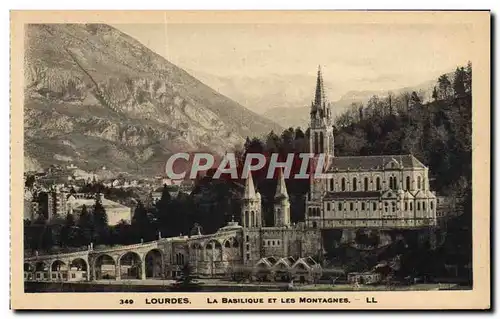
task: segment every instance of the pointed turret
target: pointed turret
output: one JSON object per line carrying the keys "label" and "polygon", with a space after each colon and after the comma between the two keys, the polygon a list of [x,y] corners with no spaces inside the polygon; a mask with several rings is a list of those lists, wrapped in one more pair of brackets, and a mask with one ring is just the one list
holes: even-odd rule
{"label": "pointed turret", "polygon": [[324,103],[326,103],[326,98],[325,93],[323,80],[320,66],[318,66],[317,79],[315,96],[314,105],[315,107],[320,109],[324,107]]}
{"label": "pointed turret", "polygon": [[287,190],[285,181],[282,168],[279,169],[278,181],[275,195],[275,199],[282,198],[288,198]]}
{"label": "pointed turret", "polygon": [[284,177],[282,169],[280,167],[279,172],[278,181],[276,190],[274,208],[274,226],[280,227],[283,226],[290,226],[290,205]]}
{"label": "pointed turret", "polygon": [[261,227],[262,223],[261,212],[261,198],[259,193],[255,191],[255,188],[251,172],[249,171],[245,182],[245,186],[242,203],[241,219],[243,228],[252,228]]}
{"label": "pointed turret", "polygon": [[252,199],[256,197],[255,189],[251,172],[249,169],[247,177],[245,181],[245,187],[243,199]]}

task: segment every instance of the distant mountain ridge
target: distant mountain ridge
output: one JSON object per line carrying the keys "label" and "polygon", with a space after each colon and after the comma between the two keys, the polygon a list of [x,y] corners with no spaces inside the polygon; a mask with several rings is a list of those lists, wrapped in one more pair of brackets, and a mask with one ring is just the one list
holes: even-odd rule
{"label": "distant mountain ridge", "polygon": [[[334,118],[352,107],[352,103],[366,103],[369,99],[375,95],[379,97],[386,97],[389,91],[396,95],[406,92],[410,92],[415,91],[420,93],[426,101],[431,99],[433,89],[436,84],[436,80],[429,80],[414,86],[403,87],[395,90],[381,90],[373,91],[369,90],[363,91],[350,91],[345,94],[338,100],[331,103],[332,114]],[[284,127],[296,127],[307,128],[309,124],[309,118],[310,106],[306,105],[307,106],[299,107],[278,107],[272,108],[263,113],[267,118],[272,119]],[[451,79],[452,73],[447,73],[448,77]]]}
{"label": "distant mountain ridge", "polygon": [[25,143],[26,169],[45,167],[51,164],[71,162],[84,169],[93,170],[105,166],[116,171],[150,175],[161,173],[168,155],[177,151],[190,151],[204,150],[221,154],[235,145],[243,142],[246,136],[263,135],[272,130],[278,131],[282,129],[278,124],[251,111],[207,86],[183,70],[147,48],[136,40],[114,28],[103,24],[40,24],[27,26],[26,34],[25,75]]}

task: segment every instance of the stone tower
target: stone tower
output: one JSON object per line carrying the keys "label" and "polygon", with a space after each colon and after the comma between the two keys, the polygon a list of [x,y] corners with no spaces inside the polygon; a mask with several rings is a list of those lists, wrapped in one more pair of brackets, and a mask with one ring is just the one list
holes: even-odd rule
{"label": "stone tower", "polygon": [[[311,104],[310,119],[310,134],[309,138],[310,146],[310,153],[314,154],[316,161],[310,159],[316,164],[309,167],[311,168],[310,175],[314,174],[315,167],[322,162],[317,160],[319,154],[324,155],[324,165],[328,166],[330,158],[334,156],[334,146],[333,125],[330,104],[326,97],[323,79],[320,66],[318,68],[315,95]],[[327,190],[327,180],[325,179],[310,177],[310,190],[306,202],[306,221],[311,216],[319,217],[323,216],[323,208],[321,204],[321,200]],[[306,226],[311,227],[317,227],[316,223]]]}
{"label": "stone tower", "polygon": [[314,100],[311,104],[310,119],[310,153],[317,154],[323,153],[329,156],[334,156],[334,145],[333,126],[330,105],[326,97],[322,75],[320,66],[318,69],[315,96]]}
{"label": "stone tower", "polygon": [[245,181],[245,186],[243,198],[242,209],[241,221],[244,228],[259,228],[262,226],[261,205],[261,196],[255,189],[251,172],[249,171],[247,177]]}
{"label": "stone tower", "polygon": [[274,199],[274,226],[278,227],[285,226],[290,226],[290,204],[285,181],[282,169],[280,167],[279,172],[278,181],[277,185],[276,192]]}

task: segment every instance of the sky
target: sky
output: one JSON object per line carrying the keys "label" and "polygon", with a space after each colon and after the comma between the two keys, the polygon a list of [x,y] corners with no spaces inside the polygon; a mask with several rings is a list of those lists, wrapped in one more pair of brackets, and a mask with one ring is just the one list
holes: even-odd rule
{"label": "sky", "polygon": [[319,65],[321,65],[325,82],[334,83],[338,96],[350,90],[384,90],[419,84],[452,70],[458,65],[465,65],[470,57],[471,25],[463,24],[401,24],[397,25],[385,24],[346,24],[338,25],[332,24],[170,24],[123,24],[114,26],[133,37],[173,63],[188,70],[227,78],[244,76],[248,77],[263,78],[276,76],[299,75],[314,76]]}

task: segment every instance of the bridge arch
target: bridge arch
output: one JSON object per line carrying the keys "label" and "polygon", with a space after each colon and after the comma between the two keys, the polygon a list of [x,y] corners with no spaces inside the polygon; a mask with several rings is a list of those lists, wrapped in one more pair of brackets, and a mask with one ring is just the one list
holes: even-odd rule
{"label": "bridge arch", "polygon": [[53,271],[66,271],[68,267],[68,265],[64,262],[62,260],[56,259],[51,263],[50,270]]}
{"label": "bridge arch", "polygon": [[70,269],[75,268],[79,271],[88,271],[88,264],[86,260],[84,259],[79,257],[74,259],[70,262]]}
{"label": "bridge arch", "polygon": [[116,279],[116,263],[112,256],[104,253],[95,258],[94,262],[93,273],[93,277],[95,280],[110,279]]}
{"label": "bridge arch", "polygon": [[47,262],[43,261],[39,261],[35,263],[35,271],[47,271],[49,270],[49,266]]}
{"label": "bridge arch", "polygon": [[203,248],[201,244],[197,242],[194,242],[190,247],[189,253],[190,257],[190,261],[193,263],[196,263],[204,260]]}
{"label": "bridge arch", "polygon": [[145,254],[144,261],[145,272],[146,278],[163,278],[164,260],[162,252],[159,249],[155,248],[150,250]]}
{"label": "bridge arch", "polygon": [[208,261],[221,261],[223,257],[223,255],[222,246],[220,242],[214,239],[212,239],[206,244],[205,249],[205,253]]}
{"label": "bridge arch", "polygon": [[142,262],[141,257],[138,253],[133,251],[129,251],[121,255],[118,259],[118,269],[119,275],[121,279],[141,279],[143,263]]}
{"label": "bridge arch", "polygon": [[237,238],[235,237],[233,237],[232,240],[232,247],[235,248],[239,248],[239,242]]}

